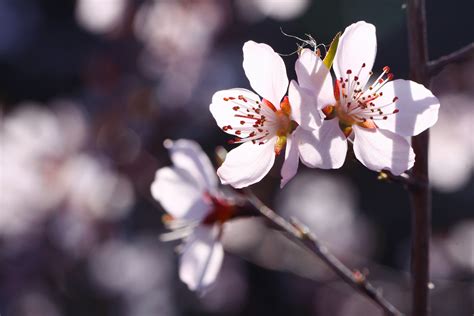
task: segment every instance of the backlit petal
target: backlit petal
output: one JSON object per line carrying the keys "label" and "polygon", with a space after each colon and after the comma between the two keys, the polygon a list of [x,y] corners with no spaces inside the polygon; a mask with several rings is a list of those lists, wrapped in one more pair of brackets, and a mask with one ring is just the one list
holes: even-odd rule
{"label": "backlit petal", "polygon": [[360,21],[347,27],[341,37],[339,41],[338,47],[334,61],[333,67],[337,78],[341,77],[346,78],[348,69],[352,72],[352,76],[359,76],[360,87],[364,87],[364,86],[368,79],[369,73],[372,69],[376,54],[377,46],[376,33],[375,26],[364,21]]}
{"label": "backlit petal", "polygon": [[[412,81],[399,79],[389,82],[382,87],[381,91],[383,95],[373,101],[377,107],[381,106],[385,106],[382,110],[387,114],[389,114],[385,120],[376,121],[380,128],[389,130],[403,136],[413,136],[418,134],[434,125],[438,119],[439,101],[430,91],[422,85]],[[396,107],[399,113],[392,114]],[[394,99],[396,97],[399,99]]]}
{"label": "backlit petal", "polygon": [[[285,159],[281,171],[281,178],[282,176],[280,187],[282,188],[296,175],[298,168],[299,161],[298,144],[293,138],[292,135],[287,138],[285,153]],[[297,130],[301,128],[298,126]]]}
{"label": "backlit petal", "polygon": [[222,183],[231,185],[236,188],[242,188],[260,181],[270,170],[274,163],[275,157],[274,149],[277,137],[273,137],[264,144],[260,145],[247,142],[242,144],[228,153],[224,162],[220,168],[217,171]]}
{"label": "backlit petal", "polygon": [[209,212],[210,206],[204,201],[203,196],[204,192],[199,187],[193,178],[188,174],[182,171],[168,167],[165,167],[158,170],[156,173],[155,179],[151,186],[151,191],[152,195],[162,206],[169,214],[176,218],[195,220],[200,220]]}
{"label": "backlit petal", "polygon": [[243,68],[252,88],[261,96],[271,102],[274,106],[278,108],[283,97],[286,93],[288,86],[288,80],[285,65],[282,59],[268,44],[258,43],[251,41],[247,41],[243,47],[244,60],[243,61]]}
{"label": "backlit petal", "polygon": [[311,92],[312,91],[300,87],[296,81],[292,80],[289,87],[289,99],[291,107],[291,117],[302,127],[306,129],[312,129],[316,128],[321,125],[322,119],[322,113],[317,107],[316,101]]}
{"label": "backlit petal", "polygon": [[165,142],[165,147],[169,149],[172,162],[175,168],[181,169],[190,174],[203,191],[213,192],[218,186],[216,172],[211,162],[208,157],[201,148],[195,141],[183,139],[180,139],[175,141],[167,140]]}
{"label": "backlit petal", "polygon": [[415,159],[415,155],[411,146],[406,139],[399,135],[386,130],[374,129],[367,129],[355,125],[353,128],[355,134],[354,145],[354,152],[358,160],[368,168],[375,171],[387,170],[391,171],[394,175],[399,175],[412,167]]}
{"label": "backlit petal", "polygon": [[223,248],[218,238],[218,226],[198,226],[188,238],[185,245],[180,261],[179,275],[181,280],[188,285],[189,289],[200,291],[212,284],[216,278],[218,274],[222,264],[224,253]]}
{"label": "backlit petal", "polygon": [[332,78],[329,69],[324,64],[320,57],[310,49],[303,49],[295,64],[295,69],[300,87],[309,90],[315,97],[318,108],[322,108],[328,105],[332,105],[335,103],[332,82]]}
{"label": "backlit petal", "polygon": [[312,131],[305,131],[301,130],[295,137],[298,137],[300,157],[301,161],[306,165],[313,168],[332,169],[340,168],[343,164],[345,160],[347,149],[347,141],[339,126],[337,119],[323,121],[321,127]]}
{"label": "backlit petal", "polygon": [[[212,102],[210,106],[210,111],[220,128],[227,133],[243,138],[256,130],[254,126],[256,119],[263,115],[268,118],[273,118],[275,115],[272,109],[269,108],[265,103],[261,103],[258,95],[248,90],[239,88],[223,90],[217,92],[213,95]],[[249,113],[251,117],[249,118]]]}

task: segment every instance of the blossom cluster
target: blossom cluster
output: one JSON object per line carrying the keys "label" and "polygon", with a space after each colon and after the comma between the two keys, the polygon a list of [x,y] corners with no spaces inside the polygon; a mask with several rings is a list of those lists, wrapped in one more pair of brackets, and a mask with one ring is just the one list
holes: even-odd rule
{"label": "blossom cluster", "polygon": [[[381,74],[372,80],[377,46],[375,25],[361,21],[348,26],[340,37],[336,37],[323,60],[318,49],[300,49],[295,65],[297,80],[289,80],[283,59],[267,44],[248,41],[243,46],[243,68],[252,89],[236,88],[215,92],[209,110],[222,131],[234,136],[229,143],[240,145],[228,153],[217,173],[221,183],[240,189],[259,182],[268,174],[278,156],[284,151],[284,160],[281,171],[281,188],[296,175],[300,161],[309,168],[334,169],[343,166],[350,141],[356,158],[369,169],[376,171],[387,171],[395,175],[400,175],[413,167],[415,156],[408,137],[417,135],[435,124],[438,117],[439,101],[426,87],[415,82],[401,79],[394,80],[389,66],[383,67]],[[165,141],[165,146],[169,149],[174,166],[158,170],[151,192],[169,214],[165,222],[174,231],[166,237],[184,238],[180,267],[180,278],[193,290],[201,290],[211,284],[216,277],[223,259],[223,248],[219,241],[226,221],[235,216],[236,206],[221,191],[211,163],[196,143],[187,140]]]}

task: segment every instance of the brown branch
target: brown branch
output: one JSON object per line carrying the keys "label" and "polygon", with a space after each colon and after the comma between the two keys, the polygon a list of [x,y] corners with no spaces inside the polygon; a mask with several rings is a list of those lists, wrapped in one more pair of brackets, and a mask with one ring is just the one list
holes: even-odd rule
{"label": "brown branch", "polygon": [[428,72],[431,77],[436,75],[443,70],[445,66],[449,64],[458,62],[464,60],[470,56],[474,56],[474,43],[470,43],[464,47],[453,52],[447,55],[441,57],[435,60],[428,62]]}
{"label": "brown branch", "polygon": [[[412,298],[412,315],[421,316],[425,316],[429,315],[429,295],[428,291],[429,275],[429,244],[431,232],[431,193],[429,185],[421,187],[408,187],[412,211],[412,231],[411,254],[411,270],[413,287]],[[407,15],[410,67],[410,79],[420,83],[428,87],[430,83],[430,76],[428,72],[428,60],[425,6],[425,0],[409,0],[407,4]],[[429,129],[416,136],[412,137],[412,146],[416,156],[415,164],[412,170],[412,176],[418,181],[429,184],[428,171],[428,159]]]}
{"label": "brown branch", "polygon": [[406,188],[409,189],[413,188],[414,189],[422,188],[427,186],[428,184],[427,183],[423,181],[419,181],[419,179],[417,179],[412,175],[408,173],[401,173],[403,174],[397,176],[392,174],[391,172],[387,171],[383,171],[379,172],[377,179],[381,181],[391,182],[401,184]]}
{"label": "brown branch", "polygon": [[296,222],[290,223],[267,206],[256,197],[251,190],[247,189],[244,192],[247,199],[264,217],[280,230],[286,233],[285,236],[291,240],[304,248],[327,264],[330,269],[334,272],[345,282],[358,291],[366,296],[381,308],[382,308],[386,315],[395,315],[399,316],[403,314],[383,297],[382,293],[369,283],[365,276],[358,271],[352,271],[334,256],[329,251],[306,227]]}

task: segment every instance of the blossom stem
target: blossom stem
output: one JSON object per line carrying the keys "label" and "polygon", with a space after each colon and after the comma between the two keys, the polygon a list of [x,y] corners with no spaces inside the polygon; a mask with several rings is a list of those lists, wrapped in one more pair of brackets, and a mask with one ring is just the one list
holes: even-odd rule
{"label": "blossom stem", "polygon": [[347,267],[328,250],[307,228],[295,220],[289,222],[280,216],[267,206],[249,189],[242,190],[247,200],[274,226],[278,229],[286,233],[285,236],[314,255],[327,264],[329,268],[339,276],[342,280],[367,297],[382,309],[386,315],[395,315],[399,316],[403,315],[399,310],[383,297],[382,292],[374,287],[366,278],[363,274],[356,270],[352,271]]}
{"label": "blossom stem", "polygon": [[464,47],[457,50],[449,54],[443,56],[435,60],[428,62],[428,71],[430,76],[434,76],[443,70],[445,66],[449,64],[461,61],[469,57],[474,55],[474,43],[470,43]]}

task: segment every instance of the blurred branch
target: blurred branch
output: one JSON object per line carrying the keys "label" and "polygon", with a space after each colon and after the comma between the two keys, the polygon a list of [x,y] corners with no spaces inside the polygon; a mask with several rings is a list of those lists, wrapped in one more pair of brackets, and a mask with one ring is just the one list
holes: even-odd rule
{"label": "blurred branch", "polygon": [[430,76],[434,76],[443,70],[445,66],[449,64],[458,62],[463,60],[469,57],[474,55],[474,43],[471,43],[456,51],[441,57],[435,60],[428,62],[428,72]]}
{"label": "blurred branch", "polygon": [[243,190],[248,201],[268,220],[281,231],[285,232],[287,237],[294,242],[303,247],[327,264],[331,270],[337,274],[342,280],[367,297],[380,307],[382,308],[386,315],[404,315],[382,296],[381,291],[376,289],[373,285],[369,283],[365,276],[360,272],[356,270],[352,271],[348,268],[338,259],[333,255],[329,251],[309,230],[308,228],[299,223],[294,220],[290,223],[282,217],[277,214],[263,203],[250,189]]}

